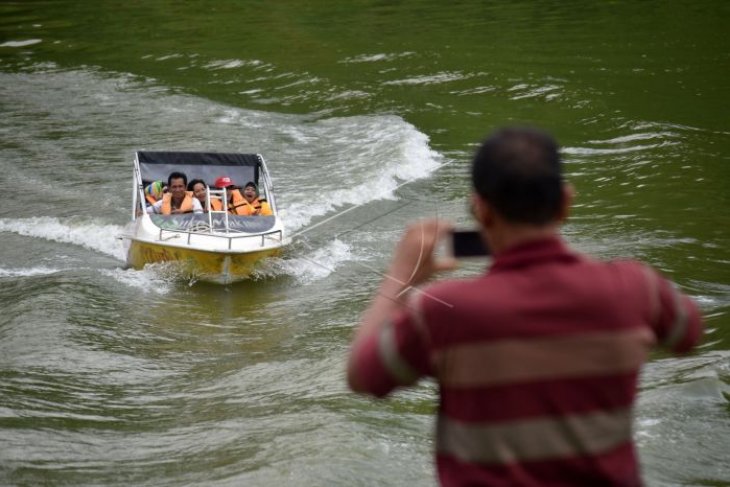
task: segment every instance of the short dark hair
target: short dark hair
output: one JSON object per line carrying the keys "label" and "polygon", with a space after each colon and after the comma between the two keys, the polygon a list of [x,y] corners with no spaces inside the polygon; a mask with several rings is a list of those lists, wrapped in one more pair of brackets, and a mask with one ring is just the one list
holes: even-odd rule
{"label": "short dark hair", "polygon": [[192,179],[187,185],[187,190],[189,191],[193,191],[195,185],[199,183],[203,184],[204,186],[208,186],[207,185],[204,180],[200,179]]}
{"label": "short dark hair", "polygon": [[561,162],[557,144],[551,135],[541,130],[531,127],[506,127],[498,130],[488,137],[477,151],[474,158],[472,168],[472,184],[477,194],[493,206],[500,215],[511,222],[542,225],[558,219],[563,200]]}
{"label": "short dark hair", "polygon": [[174,179],[178,179],[182,178],[184,182],[184,186],[188,187],[187,186],[187,177],[185,173],[175,171],[175,172],[170,173],[168,177],[168,186],[171,186],[171,181]]}

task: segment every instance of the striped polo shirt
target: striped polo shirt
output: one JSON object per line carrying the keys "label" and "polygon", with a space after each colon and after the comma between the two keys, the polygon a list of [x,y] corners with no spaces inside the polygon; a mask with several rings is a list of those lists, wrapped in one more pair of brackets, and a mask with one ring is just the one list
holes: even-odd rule
{"label": "striped polo shirt", "polygon": [[640,368],[654,345],[661,345],[676,353],[688,352],[701,337],[701,317],[695,304],[652,269],[634,261],[600,262],[569,250],[558,237],[519,245],[497,256],[487,273],[475,279],[441,281],[413,294],[408,306],[354,351],[357,377],[373,395],[384,396],[398,386],[410,385],[426,375],[438,381],[440,398],[436,436],[436,459],[440,484],[450,486],[641,485],[641,478],[632,439],[632,416]]}

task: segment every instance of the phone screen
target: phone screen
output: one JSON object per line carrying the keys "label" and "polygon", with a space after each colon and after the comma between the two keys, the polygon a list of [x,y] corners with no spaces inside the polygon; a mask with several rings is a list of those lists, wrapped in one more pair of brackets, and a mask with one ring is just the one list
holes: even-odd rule
{"label": "phone screen", "polygon": [[468,257],[485,256],[489,255],[489,251],[486,245],[483,241],[479,232],[475,230],[469,231],[454,231],[452,234],[452,249],[454,257]]}

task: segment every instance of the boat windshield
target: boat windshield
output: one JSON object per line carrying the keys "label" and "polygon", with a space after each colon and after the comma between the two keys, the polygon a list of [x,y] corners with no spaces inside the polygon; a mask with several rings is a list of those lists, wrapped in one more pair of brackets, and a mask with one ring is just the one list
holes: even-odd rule
{"label": "boat windshield", "polygon": [[228,176],[238,186],[243,187],[247,182],[251,181],[259,185],[260,181],[260,170],[261,158],[256,154],[211,153],[187,152],[161,152],[139,151],[137,155],[141,179],[144,185],[157,180],[166,182],[170,174],[175,171],[184,173],[189,181],[196,179],[202,179],[208,186],[213,186],[216,179],[221,176]]}
{"label": "boat windshield", "polygon": [[206,233],[212,231],[224,232],[257,233],[265,232],[274,227],[276,220],[275,216],[246,216],[228,215],[228,226],[226,230],[225,214],[216,214],[212,215],[213,228],[211,229],[209,225],[209,215],[201,213],[186,213],[188,214],[168,215],[150,214],[152,222],[157,226],[163,229],[168,230],[190,232],[202,232]]}

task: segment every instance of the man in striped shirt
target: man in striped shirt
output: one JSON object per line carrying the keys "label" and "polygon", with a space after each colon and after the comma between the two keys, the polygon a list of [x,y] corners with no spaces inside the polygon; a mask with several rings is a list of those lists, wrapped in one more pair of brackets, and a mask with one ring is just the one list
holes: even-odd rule
{"label": "man in striped shirt", "polygon": [[380,397],[429,375],[437,380],[440,398],[436,437],[436,464],[442,486],[642,485],[632,437],[632,415],[640,369],[653,345],[661,345],[678,354],[691,350],[701,338],[701,317],[695,304],[652,269],[635,261],[600,262],[571,250],[559,237],[559,226],[567,216],[573,190],[563,181],[557,145],[549,135],[532,128],[508,128],[497,131],[479,149],[472,164],[473,208],[483,239],[493,253],[493,263],[484,275],[471,279],[441,281],[421,289],[414,288],[438,271],[453,268],[454,260],[434,258],[434,248],[452,229],[446,221],[430,220],[411,225],[396,248],[390,269],[369,308],[364,312],[353,342],[346,373],[351,389]]}

